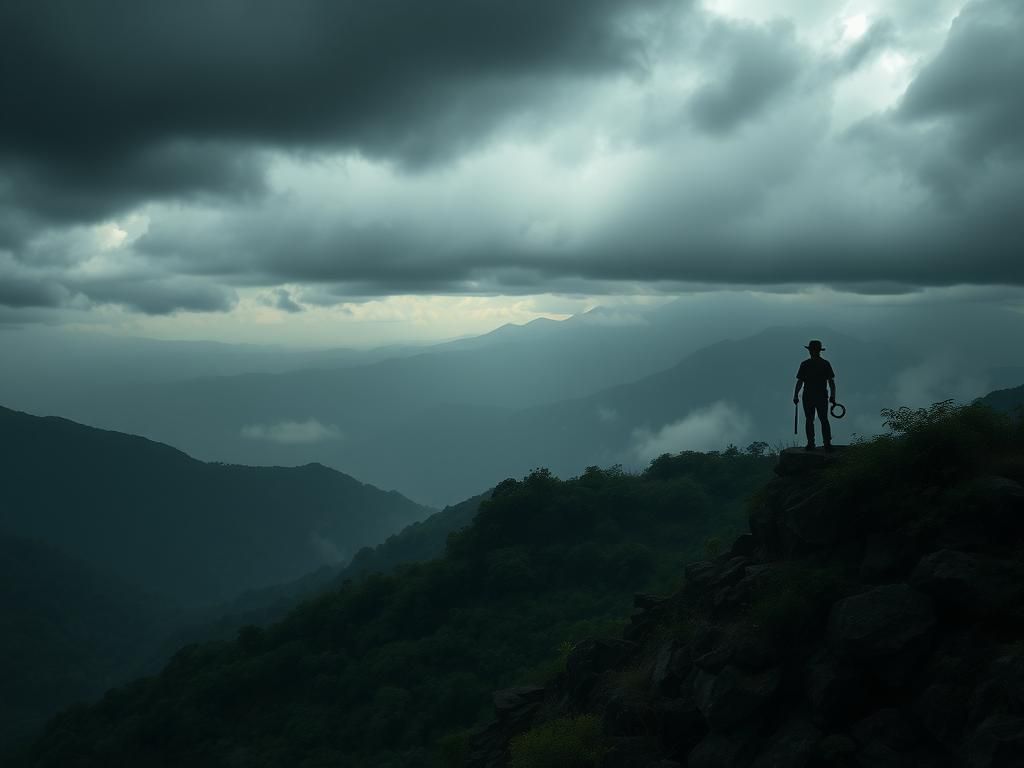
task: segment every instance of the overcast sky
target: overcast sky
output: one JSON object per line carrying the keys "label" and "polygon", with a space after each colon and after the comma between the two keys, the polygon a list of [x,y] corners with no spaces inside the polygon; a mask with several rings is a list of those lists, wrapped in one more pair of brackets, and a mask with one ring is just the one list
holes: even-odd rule
{"label": "overcast sky", "polygon": [[1024,198],[1024,4],[1017,0],[707,0],[415,0],[8,1],[0,5],[0,93],[0,326],[55,325],[168,337],[350,344],[457,335],[603,304],[652,301],[693,290],[739,289],[874,301],[931,287],[1020,305],[1024,280],[1021,233]]}

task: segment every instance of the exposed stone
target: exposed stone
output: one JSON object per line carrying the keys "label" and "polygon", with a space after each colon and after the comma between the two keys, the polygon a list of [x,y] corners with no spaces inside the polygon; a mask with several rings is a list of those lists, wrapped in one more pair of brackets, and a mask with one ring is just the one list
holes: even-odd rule
{"label": "exposed stone", "polygon": [[694,665],[703,670],[716,673],[732,660],[734,651],[731,645],[727,644],[722,644],[717,647],[700,656],[694,660]]}
{"label": "exposed stone", "polygon": [[968,743],[966,765],[970,768],[1019,768],[1024,765],[1024,718],[1016,716],[998,715],[985,720],[971,736]]}
{"label": "exposed stone", "polygon": [[612,736],[628,736],[641,735],[652,730],[655,718],[653,708],[645,701],[640,701],[620,695],[616,695],[609,699],[604,708],[603,727],[604,732]]}
{"label": "exposed stone", "polygon": [[847,446],[836,445],[831,452],[826,452],[822,449],[807,451],[801,448],[789,448],[782,451],[779,456],[779,460],[774,470],[776,474],[782,477],[801,475],[820,471],[839,460]]}
{"label": "exposed stone", "polygon": [[918,722],[937,742],[949,746],[959,742],[964,729],[967,717],[967,704],[963,689],[952,681],[940,680],[926,687],[914,701],[913,712]]}
{"label": "exposed stone", "polygon": [[804,687],[815,721],[819,723],[832,723],[844,720],[852,713],[860,709],[864,697],[863,676],[823,651],[813,658],[807,666],[805,676]]}
{"label": "exposed stone", "polygon": [[1005,614],[1015,608],[1019,611],[1024,603],[1024,564],[945,549],[923,557],[911,576],[911,583],[917,588],[933,597],[938,605],[965,615],[983,617]]}
{"label": "exposed stone", "polygon": [[566,685],[570,694],[579,701],[586,701],[599,675],[622,664],[636,649],[637,645],[626,640],[611,638],[587,639],[576,646],[570,654],[566,662]]}
{"label": "exposed stone", "polygon": [[689,672],[691,666],[689,649],[672,640],[663,643],[656,656],[651,676],[652,687],[662,695],[670,697],[675,697],[679,695],[681,684]]}
{"label": "exposed stone", "polygon": [[783,553],[790,557],[800,557],[813,552],[827,551],[838,539],[840,530],[839,519],[828,495],[822,489],[784,508],[777,521],[778,533]]}
{"label": "exposed stone", "polygon": [[930,598],[906,584],[893,584],[878,587],[839,601],[833,606],[829,620],[828,635],[830,647],[839,658],[867,661],[893,656],[923,647],[931,636],[936,624]]}
{"label": "exposed stone", "polygon": [[908,536],[890,532],[869,534],[865,540],[865,546],[860,567],[860,576],[863,581],[870,583],[882,583],[904,580],[914,566],[916,553],[913,542]]}
{"label": "exposed stone", "polygon": [[750,558],[754,556],[756,549],[756,541],[752,534],[742,534],[735,539],[730,551],[730,555]]}
{"label": "exposed stone", "polygon": [[685,761],[687,755],[693,748],[708,732],[707,724],[691,697],[681,697],[660,702],[655,710],[658,725],[657,729],[659,741],[667,755]]}
{"label": "exposed stone", "polygon": [[733,585],[743,578],[749,559],[745,557],[736,556],[725,559],[699,561],[687,564],[684,568],[687,583],[702,591],[710,591]]}
{"label": "exposed stone", "polygon": [[857,755],[857,765],[861,768],[907,768],[908,764],[902,754],[890,747],[877,741],[872,741],[861,747]]}
{"label": "exposed stone", "polygon": [[709,733],[691,752],[687,760],[687,768],[746,768],[756,754],[760,741],[760,735],[756,729],[746,729],[744,731],[726,736],[718,733]]}
{"label": "exposed stone", "polygon": [[727,665],[718,674],[701,670],[694,680],[694,696],[697,706],[713,730],[726,731],[742,724],[770,703],[779,689],[782,678],[781,669],[775,668],[757,673],[745,673],[735,666]]}
{"label": "exposed stone", "polygon": [[543,687],[524,686],[500,690],[493,694],[493,701],[496,719],[471,736],[467,764],[476,768],[499,768],[505,765],[507,758],[507,747],[512,738],[526,731],[531,727],[534,716],[540,707],[547,692]]}
{"label": "exposed stone", "polygon": [[872,742],[876,742],[897,751],[905,752],[914,748],[918,740],[917,735],[912,726],[898,708],[883,708],[872,713],[855,724],[851,730],[853,737],[863,746]]}
{"label": "exposed stone", "polygon": [[982,680],[970,697],[968,718],[970,722],[977,723],[996,713],[1007,713],[1024,716],[1024,655],[1017,653],[999,657],[993,661]]}
{"label": "exposed stone", "polygon": [[830,734],[820,741],[818,747],[818,756],[821,764],[830,768],[845,768],[855,765],[856,746],[853,740],[842,734]]}
{"label": "exposed stone", "polygon": [[752,768],[804,768],[812,763],[817,751],[817,746],[822,737],[821,733],[812,723],[801,717],[794,717],[781,726],[762,749],[753,764]]}

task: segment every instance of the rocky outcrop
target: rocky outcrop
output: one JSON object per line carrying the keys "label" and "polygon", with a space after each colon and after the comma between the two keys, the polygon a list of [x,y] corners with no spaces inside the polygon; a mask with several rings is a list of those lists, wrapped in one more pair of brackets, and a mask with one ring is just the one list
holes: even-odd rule
{"label": "rocky outcrop", "polygon": [[[608,746],[600,768],[811,768],[837,766],[1008,768],[1024,766],[1024,501],[1024,488],[1008,478],[989,477],[952,487],[863,488],[852,499],[837,494],[828,470],[844,460],[841,452],[784,451],[775,479],[751,508],[750,529],[724,555],[685,566],[685,587],[671,596],[638,595],[624,638],[595,639],[582,644],[570,655],[564,673],[542,693],[544,701],[516,710],[524,715],[502,733],[566,714],[600,714]],[[504,765],[500,758],[469,761],[473,768]]]}

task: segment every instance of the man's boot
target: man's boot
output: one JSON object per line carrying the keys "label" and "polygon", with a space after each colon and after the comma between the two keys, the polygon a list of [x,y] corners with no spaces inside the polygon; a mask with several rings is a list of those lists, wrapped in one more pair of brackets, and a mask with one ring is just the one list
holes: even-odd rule
{"label": "man's boot", "polygon": [[805,451],[811,451],[816,449],[815,441],[811,440],[812,441],[808,441],[805,447]]}

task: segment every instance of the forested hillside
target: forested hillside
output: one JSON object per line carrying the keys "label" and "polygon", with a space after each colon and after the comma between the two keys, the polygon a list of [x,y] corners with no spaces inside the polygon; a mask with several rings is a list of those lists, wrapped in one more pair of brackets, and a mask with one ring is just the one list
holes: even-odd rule
{"label": "forested hillside", "polygon": [[683,561],[721,546],[721,539],[744,525],[747,498],[768,479],[774,459],[732,451],[725,454],[684,454],[659,458],[640,476],[592,467],[577,478],[562,481],[543,470],[499,485],[468,528],[450,536],[444,557],[350,583],[305,604],[270,628],[243,627],[235,641],[184,647],[158,676],[108,693],[98,705],[70,710],[53,721],[35,747],[29,765],[129,766],[218,766],[427,765],[465,741],[458,733],[486,718],[493,687],[544,678],[574,642],[621,625],[637,590],[666,590],[680,583]]}
{"label": "forested hillside", "polygon": [[152,594],[147,594],[102,571],[70,558],[41,542],[0,534],[0,737],[0,750],[35,733],[53,712],[74,703],[94,699],[106,689],[148,671],[156,643],[175,617],[172,607]]}

